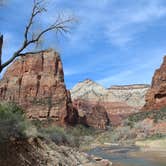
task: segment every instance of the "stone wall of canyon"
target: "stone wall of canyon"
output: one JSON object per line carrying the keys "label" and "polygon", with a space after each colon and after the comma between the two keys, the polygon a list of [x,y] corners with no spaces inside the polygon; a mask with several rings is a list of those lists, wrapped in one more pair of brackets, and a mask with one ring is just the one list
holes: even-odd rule
{"label": "stone wall of canyon", "polygon": [[[76,103],[84,100],[84,104],[88,102],[88,104],[90,103],[99,105],[105,109],[108,115],[109,119],[113,125],[118,125],[122,119],[130,115],[139,111],[145,103],[145,95],[147,92],[150,86],[148,85],[137,85],[117,86],[113,86],[107,89],[96,83],[90,80],[86,80],[82,82],[81,82],[74,86],[71,90],[71,92],[72,100]],[[81,107],[76,109],[81,110]]]}
{"label": "stone wall of canyon", "polygon": [[163,62],[159,69],[156,70],[152,79],[152,82],[151,87],[148,91],[146,95],[146,103],[144,107],[143,106],[143,110],[147,111],[150,110],[158,110],[162,108],[166,107],[166,55],[163,60]]}
{"label": "stone wall of canyon", "polygon": [[120,86],[113,86],[107,89],[96,83],[90,80],[86,80],[75,85],[70,92],[67,90],[64,81],[63,66],[59,55],[54,50],[50,49],[36,53],[30,54],[15,60],[11,66],[9,66],[0,82],[0,101],[8,101],[15,102],[22,106],[26,110],[25,112],[28,118],[33,119],[53,119],[58,124],[67,124],[65,123],[75,124],[79,123],[97,128],[101,128],[104,129],[110,123],[117,126],[121,121],[121,120],[130,115],[139,111],[143,107],[144,110],[160,109],[166,105],[166,58],[165,56],[164,61],[160,68],[155,73],[152,82],[152,86],[143,84]]}
{"label": "stone wall of canyon", "polygon": [[50,49],[36,53],[30,54],[20,58],[14,61],[11,66],[9,66],[2,79],[0,82],[0,101],[6,101],[15,102],[22,106],[26,110],[25,112],[28,118],[35,119],[53,119],[57,124],[73,123],[75,124],[77,120],[77,112],[73,109],[70,94],[66,89],[64,82],[64,77],[62,64],[61,60],[59,56],[55,51]]}

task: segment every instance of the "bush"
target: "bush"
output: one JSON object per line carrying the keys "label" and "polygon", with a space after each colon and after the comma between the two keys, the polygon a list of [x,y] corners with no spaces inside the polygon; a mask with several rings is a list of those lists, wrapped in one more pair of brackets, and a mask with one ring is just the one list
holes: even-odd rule
{"label": "bush", "polygon": [[46,138],[44,139],[49,139],[51,140],[58,145],[64,145],[75,146],[79,146],[78,141],[79,140],[75,138],[77,137],[75,137],[70,133],[67,132],[67,129],[57,126],[52,127],[42,128],[38,129],[39,136]]}
{"label": "bush", "polygon": [[154,119],[155,124],[156,123],[160,120],[166,120],[166,108],[162,108],[161,110],[147,111],[143,112],[139,112],[135,114],[131,115],[130,115],[128,119],[130,123],[132,122],[136,122],[141,121],[147,118]]}
{"label": "bush", "polygon": [[101,143],[117,143],[117,142],[119,143],[123,141],[134,139],[136,136],[132,129],[128,126],[120,126],[116,128],[115,128],[112,130],[103,132],[102,134],[99,134],[96,140]]}
{"label": "bush", "polygon": [[82,125],[76,125],[75,127],[69,128],[68,129],[68,133],[70,133],[75,136],[78,137],[87,136],[95,134],[94,130],[95,132],[95,130],[89,127],[86,127]]}
{"label": "bush", "polygon": [[86,135],[90,135],[92,132],[92,130],[83,126],[79,125],[75,127],[67,128],[65,128],[57,126],[51,126],[45,127],[44,128],[45,124],[43,121],[37,120],[31,121],[27,120],[22,109],[20,107],[13,103],[4,103],[0,104],[0,142],[8,141],[12,139],[24,139],[30,137],[40,137],[48,140],[52,140],[55,143],[59,145],[67,145],[71,146],[78,147],[81,140],[82,136]]}
{"label": "bush", "polygon": [[78,125],[74,127],[69,127],[65,128],[58,126],[42,127],[42,122],[36,121],[34,121],[33,124],[36,124],[38,129],[38,134],[39,136],[44,138],[48,140],[50,139],[51,140],[55,143],[59,145],[66,145],[70,146],[79,147],[81,143],[84,139],[84,138],[88,138],[85,136],[91,136],[94,132],[95,131],[91,129],[81,125]]}
{"label": "bush", "polygon": [[[29,133],[27,131],[29,127],[30,129],[31,124],[27,121],[24,115],[23,111],[20,107],[13,103],[3,103],[1,104],[0,105],[0,140],[1,142],[10,140],[12,138],[17,138],[22,139],[28,136]],[[31,131],[33,131],[32,129]]]}

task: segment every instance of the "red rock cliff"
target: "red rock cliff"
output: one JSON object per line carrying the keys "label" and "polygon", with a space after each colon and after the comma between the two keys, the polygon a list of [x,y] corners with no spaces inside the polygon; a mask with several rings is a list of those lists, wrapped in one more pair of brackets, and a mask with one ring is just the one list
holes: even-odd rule
{"label": "red rock cliff", "polygon": [[78,111],[78,117],[79,115],[78,122],[84,125],[100,129],[106,129],[107,125],[109,125],[109,118],[107,113],[106,110],[103,105],[102,105],[97,102],[93,102],[85,100],[84,100],[78,99],[80,100],[74,100],[73,103],[74,108]]}
{"label": "red rock cliff", "polygon": [[141,85],[143,84],[137,85],[115,86],[110,87],[112,88],[107,89],[103,87],[99,84],[92,81],[88,79],[75,85],[71,90],[71,94],[73,102],[76,106],[79,114],[81,109],[85,111],[83,111],[84,115],[84,120],[86,119],[87,124],[95,127],[99,126],[99,128],[106,128],[107,122],[107,115],[106,117],[104,111],[107,113],[110,123],[114,126],[121,124],[122,120],[130,115],[135,113],[139,111],[139,110],[145,103],[145,95],[148,89],[149,89],[149,85]]}
{"label": "red rock cliff", "polygon": [[144,107],[143,106],[143,110],[158,110],[164,107],[166,107],[166,56],[165,56],[162,64],[160,68],[156,70],[153,77],[152,82],[151,88],[149,90],[146,95],[146,103]]}
{"label": "red rock cliff", "polygon": [[64,77],[62,63],[60,58],[58,54],[52,50],[45,50],[47,51],[42,51],[34,54],[30,54],[20,58],[14,61],[12,65],[8,68],[1,81],[0,82],[0,101],[11,101],[15,102],[19,104],[26,110],[26,114],[28,118],[35,119],[35,118],[40,119],[45,119],[49,118],[53,119],[58,123],[62,124],[67,123],[75,123],[76,119],[76,114],[72,107],[71,99],[70,94],[66,89],[64,82]]}

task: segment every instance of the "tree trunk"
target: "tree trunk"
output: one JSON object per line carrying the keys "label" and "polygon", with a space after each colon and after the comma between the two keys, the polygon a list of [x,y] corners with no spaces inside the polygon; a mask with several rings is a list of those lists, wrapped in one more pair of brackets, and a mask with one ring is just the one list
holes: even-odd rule
{"label": "tree trunk", "polygon": [[[2,52],[3,40],[3,35],[1,35],[0,38],[0,69],[1,69],[2,63]],[[1,73],[1,70],[0,71]]]}

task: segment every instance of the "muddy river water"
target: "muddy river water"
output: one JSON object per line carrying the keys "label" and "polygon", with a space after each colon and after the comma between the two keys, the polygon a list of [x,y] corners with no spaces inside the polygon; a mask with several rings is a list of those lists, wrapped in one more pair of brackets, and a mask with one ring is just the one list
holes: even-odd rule
{"label": "muddy river water", "polygon": [[109,147],[102,147],[104,148],[98,147],[89,151],[88,154],[92,154],[109,160],[112,161],[113,165],[114,166],[166,166],[166,151],[143,151],[139,148],[135,146],[124,146],[126,147],[118,146],[113,146]]}

